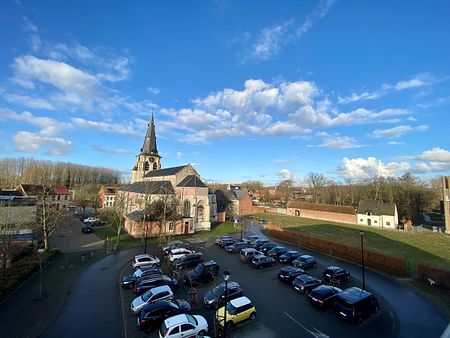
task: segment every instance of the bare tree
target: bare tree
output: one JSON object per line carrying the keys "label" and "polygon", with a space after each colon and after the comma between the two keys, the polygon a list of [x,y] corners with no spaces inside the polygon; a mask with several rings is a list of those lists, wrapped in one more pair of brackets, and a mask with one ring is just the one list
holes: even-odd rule
{"label": "bare tree", "polygon": [[293,180],[289,179],[288,180],[284,180],[277,186],[277,190],[279,198],[284,205],[286,205],[289,200],[293,198],[294,182]]}
{"label": "bare tree", "polygon": [[317,173],[312,172],[308,174],[308,184],[310,189],[311,189],[315,203],[319,203],[321,199],[321,192],[322,188],[326,186],[328,181],[328,180],[325,175]]}
{"label": "bare tree", "polygon": [[108,208],[108,213],[109,211],[112,221],[112,223],[117,233],[116,244],[118,247],[120,240],[120,236],[124,228],[125,220],[125,216],[128,209],[129,201],[129,194],[122,192],[117,192],[115,200],[113,206],[110,208]]}

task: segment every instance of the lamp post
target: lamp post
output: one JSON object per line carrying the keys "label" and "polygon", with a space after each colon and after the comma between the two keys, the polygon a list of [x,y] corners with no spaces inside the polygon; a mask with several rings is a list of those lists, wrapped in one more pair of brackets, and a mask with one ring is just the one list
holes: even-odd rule
{"label": "lamp post", "polygon": [[362,231],[360,231],[361,249],[361,253],[362,271],[362,289],[365,290],[365,274],[364,257],[364,253],[363,238],[364,232]]}
{"label": "lamp post", "polygon": [[231,273],[227,270],[226,269],[223,273],[223,277],[225,281],[225,299],[224,318],[224,338],[226,338],[227,334],[227,314],[228,296],[228,287],[227,289],[229,278],[230,280]]}
{"label": "lamp post", "polygon": [[147,252],[147,230],[148,224],[146,221],[145,226],[145,241],[144,250],[144,254],[148,253]]}

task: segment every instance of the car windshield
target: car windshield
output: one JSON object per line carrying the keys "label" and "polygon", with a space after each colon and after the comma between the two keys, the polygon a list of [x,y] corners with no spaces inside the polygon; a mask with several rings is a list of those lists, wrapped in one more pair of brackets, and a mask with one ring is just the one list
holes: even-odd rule
{"label": "car windshield", "polygon": [[148,257],[146,257],[138,259],[139,262],[144,262],[152,260]]}
{"label": "car windshield", "polygon": [[217,286],[212,290],[212,294],[215,296],[222,296],[220,295],[224,294],[225,289],[225,285],[221,284]]}
{"label": "car windshield", "polygon": [[227,312],[232,315],[236,315],[237,313],[237,309],[230,303],[228,303],[227,306]]}
{"label": "car windshield", "polygon": [[198,324],[197,319],[193,316],[189,314],[186,314],[187,319],[189,323],[194,324],[192,325],[197,326]]}
{"label": "car windshield", "polygon": [[141,296],[143,301],[145,302],[153,296],[152,292],[150,291],[152,290],[150,290],[146,292]]}

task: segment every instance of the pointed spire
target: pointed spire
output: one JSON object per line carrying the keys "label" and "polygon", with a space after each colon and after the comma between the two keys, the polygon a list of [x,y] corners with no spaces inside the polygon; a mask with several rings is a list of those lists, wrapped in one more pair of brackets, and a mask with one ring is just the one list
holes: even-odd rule
{"label": "pointed spire", "polygon": [[157,147],[156,142],[156,138],[154,120],[153,111],[152,109],[152,113],[151,120],[148,125],[148,127],[144,141],[143,147],[141,149],[141,154],[154,155],[158,155]]}

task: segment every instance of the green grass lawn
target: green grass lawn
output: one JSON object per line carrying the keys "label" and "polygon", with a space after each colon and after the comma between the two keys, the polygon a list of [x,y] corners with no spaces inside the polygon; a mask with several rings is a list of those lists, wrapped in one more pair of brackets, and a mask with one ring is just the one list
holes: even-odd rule
{"label": "green grass lawn", "polygon": [[299,217],[264,213],[254,215],[257,218],[262,218],[303,234],[318,238],[337,242],[360,248],[360,230],[364,230],[364,247],[369,250],[404,259],[410,264],[411,273],[415,275],[417,271],[417,265],[420,263],[447,270],[450,266],[450,236],[427,231],[413,233],[400,231],[380,229],[371,227],[353,225],[335,222],[311,219]]}

